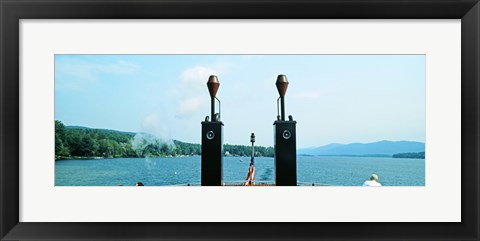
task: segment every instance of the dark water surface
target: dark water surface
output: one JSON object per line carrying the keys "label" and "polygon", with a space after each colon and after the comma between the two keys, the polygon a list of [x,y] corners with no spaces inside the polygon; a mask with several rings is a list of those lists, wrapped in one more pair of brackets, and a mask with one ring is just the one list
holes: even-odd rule
{"label": "dark water surface", "polygon": [[[115,186],[119,185],[132,186],[137,182],[141,182],[148,186],[158,186],[187,184],[198,185],[200,181],[200,155],[191,157],[167,158],[125,158],[82,160],[63,160],[55,161],[55,186]],[[298,156],[297,161],[297,182],[307,185],[315,184],[347,186],[360,186],[374,172],[378,174],[382,185],[389,186],[425,186],[425,159],[386,158],[372,157],[339,157],[317,156]],[[223,174],[225,183],[237,183],[246,178],[250,157],[225,157]],[[255,162],[257,182],[274,182],[274,158],[256,157]]]}

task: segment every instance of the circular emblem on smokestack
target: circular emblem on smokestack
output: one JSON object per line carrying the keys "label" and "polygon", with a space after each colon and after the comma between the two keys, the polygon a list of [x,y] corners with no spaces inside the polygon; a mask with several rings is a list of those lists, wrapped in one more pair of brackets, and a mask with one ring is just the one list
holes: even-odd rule
{"label": "circular emblem on smokestack", "polygon": [[286,76],[284,75],[278,75],[276,83],[276,86],[279,93],[280,97],[284,97],[286,93],[287,89],[289,83]]}
{"label": "circular emblem on smokestack", "polygon": [[220,84],[216,75],[211,75],[208,80],[207,85],[211,98],[215,98],[216,94]]}
{"label": "circular emblem on smokestack", "polygon": [[206,133],[206,137],[208,140],[212,140],[215,136],[215,133],[212,131],[210,131]]}

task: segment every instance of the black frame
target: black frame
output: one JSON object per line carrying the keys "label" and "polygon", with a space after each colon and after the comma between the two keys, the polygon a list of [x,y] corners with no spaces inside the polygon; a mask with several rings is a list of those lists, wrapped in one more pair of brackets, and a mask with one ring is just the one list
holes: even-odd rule
{"label": "black frame", "polygon": [[[292,0],[116,0],[0,0],[0,34],[1,38],[0,47],[0,198],[0,239],[5,240],[107,240],[194,240],[198,239],[235,240],[376,240],[479,240],[479,164],[478,153],[479,135],[478,128],[479,120],[480,12],[479,0]],[[461,189],[462,223],[23,223],[19,223],[19,107],[19,19],[159,19],[163,18],[184,19],[206,18],[211,19],[266,19],[422,19],[461,19],[461,70],[462,80],[461,87],[462,115],[461,137],[462,145]]]}

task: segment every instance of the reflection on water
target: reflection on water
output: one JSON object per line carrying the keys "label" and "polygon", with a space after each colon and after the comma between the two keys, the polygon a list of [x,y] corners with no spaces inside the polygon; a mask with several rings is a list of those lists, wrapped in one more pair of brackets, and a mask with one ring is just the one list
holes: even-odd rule
{"label": "reflection on water", "polygon": [[274,174],[273,172],[274,168],[272,167],[268,167],[265,169],[261,171],[263,171],[260,176],[260,178],[258,178],[258,180],[263,181],[271,180]]}

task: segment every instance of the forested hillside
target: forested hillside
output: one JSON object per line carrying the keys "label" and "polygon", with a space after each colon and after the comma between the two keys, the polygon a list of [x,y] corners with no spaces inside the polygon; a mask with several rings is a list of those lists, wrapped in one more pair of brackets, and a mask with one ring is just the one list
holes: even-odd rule
{"label": "forested hillside", "polygon": [[[159,139],[152,135],[145,133],[122,132],[113,130],[98,129],[76,126],[65,126],[61,121],[55,120],[55,159],[62,159],[103,158],[134,157],[153,157],[182,156],[201,155],[201,145],[197,144],[187,143],[176,140],[171,140],[167,141]],[[248,146],[225,144],[224,149],[225,155],[240,156],[250,156],[252,147]],[[268,156],[273,157],[273,148],[259,146],[255,148],[255,156]]]}

